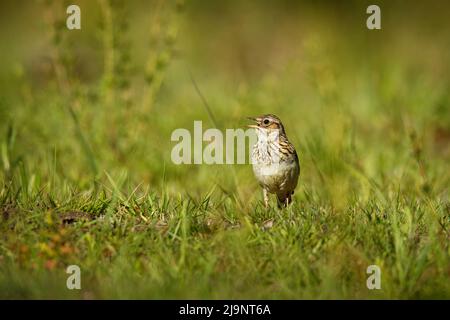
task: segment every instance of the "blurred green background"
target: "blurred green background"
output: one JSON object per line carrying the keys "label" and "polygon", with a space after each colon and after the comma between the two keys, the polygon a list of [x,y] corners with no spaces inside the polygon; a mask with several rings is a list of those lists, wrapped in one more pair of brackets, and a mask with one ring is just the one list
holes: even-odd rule
{"label": "blurred green background", "polygon": [[[160,257],[171,251],[178,262],[179,249],[199,241],[212,260],[198,268],[213,277],[223,250],[249,250],[273,258],[276,251],[235,247],[231,242],[207,251],[211,238],[201,242],[193,226],[202,228],[231,214],[233,221],[250,221],[238,241],[262,240],[258,225],[268,218],[286,219],[274,210],[266,213],[260,210],[261,192],[248,165],[176,165],[171,162],[171,132],[177,128],[193,129],[193,120],[203,120],[203,130],[216,126],[220,129],[244,127],[245,117],[272,112],[283,120],[289,137],[298,150],[302,171],[296,197],[297,205],[288,212],[299,215],[294,230],[304,230],[310,212],[323,212],[328,230],[333,225],[349,226],[350,230],[331,233],[350,240],[348,247],[335,239],[331,251],[321,251],[323,240],[307,242],[307,235],[293,236],[291,244],[318,254],[323,271],[345,266],[355,258],[329,257],[330,252],[363,252],[368,264],[376,258],[391,268],[390,278],[398,281],[383,297],[449,297],[449,208],[448,199],[450,147],[450,3],[446,1],[376,1],[381,8],[381,30],[366,29],[366,8],[372,1],[71,1],[2,1],[0,5],[0,81],[1,209],[3,213],[0,257],[5,297],[45,297],[38,284],[23,284],[22,270],[53,270],[55,265],[66,265],[62,253],[42,254],[42,248],[30,244],[44,242],[46,227],[58,233],[56,226],[39,226],[45,216],[74,210],[99,214],[110,213],[114,222],[121,205],[135,198],[142,212],[127,212],[132,216],[143,216],[146,223],[163,219],[177,234],[180,221],[197,209],[204,213],[203,220],[192,222],[179,243],[147,238],[149,246],[161,246]],[[194,272],[169,276],[185,280],[178,292],[161,279],[159,290],[142,293],[143,297],[207,297],[368,297],[336,282],[340,271],[321,278],[305,257],[303,273],[312,277],[306,286],[300,283],[277,294],[256,289],[237,293],[238,284],[227,278],[214,296],[208,277],[203,288]],[[133,244],[133,238],[100,239],[111,236],[102,229],[94,245],[75,232],[66,243],[93,251],[89,261],[82,251],[70,254],[94,268],[100,268],[104,250]],[[296,264],[252,280],[267,289],[276,273],[277,279],[296,279]],[[80,5],[82,30],[66,30],[67,5]],[[150,272],[147,259],[141,261],[140,251],[117,256],[134,262],[136,275]],[[399,210],[399,221],[375,222],[369,217]],[[131,297],[133,292],[115,294],[109,288],[93,293],[92,297]],[[281,228],[271,241],[296,251],[285,243],[284,232],[298,232]],[[247,274],[246,262],[240,261],[232,270],[225,268],[224,274]],[[217,123],[212,123],[195,83],[208,104]],[[227,237],[225,230],[204,231],[212,237]],[[199,209],[210,196],[216,201],[212,208]],[[182,211],[184,198],[194,200],[195,206]],[[199,291],[187,291],[189,280],[199,284]],[[254,274],[266,269],[264,262],[255,264]],[[56,289],[47,294],[52,298],[66,292]],[[159,263],[162,269],[174,263],[163,259]],[[173,199],[172,207],[164,207],[165,199]],[[414,279],[408,272],[420,265]],[[393,236],[392,223],[399,224]],[[364,279],[363,271],[353,271]],[[109,200],[100,205],[98,198]],[[150,196],[143,201],[137,195]]]}

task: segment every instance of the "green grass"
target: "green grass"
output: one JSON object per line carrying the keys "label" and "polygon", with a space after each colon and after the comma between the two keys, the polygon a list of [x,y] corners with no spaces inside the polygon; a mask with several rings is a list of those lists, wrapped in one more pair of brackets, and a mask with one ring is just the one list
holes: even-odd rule
{"label": "green grass", "polygon": [[[154,16],[148,20],[139,5],[110,7],[107,2],[84,4],[88,11],[82,33],[61,32],[54,43],[44,36],[53,29],[44,24],[31,36],[22,30],[15,42],[9,42],[11,52],[0,65],[0,166],[0,298],[176,298],[395,299],[450,299],[450,210],[449,197],[450,171],[450,101],[448,25],[446,17],[436,10],[426,13],[418,4],[406,11],[395,5],[383,7],[383,30],[377,33],[364,29],[364,6],[303,5],[295,8],[229,2],[221,10],[193,1],[180,11],[179,5],[149,5]],[[262,195],[249,165],[174,165],[170,159],[172,130],[179,128],[193,129],[193,120],[203,120],[203,128],[241,128],[246,124],[245,117],[270,112],[279,116],[299,154],[302,170],[293,205],[279,211],[273,198],[269,210],[262,206]],[[129,14],[136,17],[128,28],[115,28],[107,23],[99,31],[93,21],[102,20],[110,8],[113,20]],[[73,263],[81,267],[81,290],[67,290],[65,268]],[[375,264],[381,268],[381,290],[367,290],[367,266]],[[46,59],[39,55],[49,52],[53,68],[45,69]],[[205,108],[203,98],[207,101],[216,122],[215,126]],[[41,4],[33,4],[29,12],[44,10]],[[244,19],[248,22],[237,32],[236,25]],[[23,15],[10,20],[19,25]],[[138,32],[150,28],[150,35]]]}

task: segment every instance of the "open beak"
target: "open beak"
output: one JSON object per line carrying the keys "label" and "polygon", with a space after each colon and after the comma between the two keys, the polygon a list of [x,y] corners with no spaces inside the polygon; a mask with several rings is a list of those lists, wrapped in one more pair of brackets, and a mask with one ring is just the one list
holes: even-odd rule
{"label": "open beak", "polygon": [[253,117],[247,117],[247,119],[248,119],[256,123],[257,124],[251,124],[247,125],[247,127],[252,128],[258,128],[259,126],[259,118]]}

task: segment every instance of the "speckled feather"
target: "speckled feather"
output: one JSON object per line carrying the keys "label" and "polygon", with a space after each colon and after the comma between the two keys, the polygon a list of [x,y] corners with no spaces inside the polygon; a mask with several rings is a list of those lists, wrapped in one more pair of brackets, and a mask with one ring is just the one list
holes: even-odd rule
{"label": "speckled feather", "polygon": [[290,142],[287,137],[283,126],[280,119],[273,115],[264,115],[253,119],[258,125],[252,126],[256,129],[258,140],[254,146],[252,154],[253,170],[257,179],[264,191],[264,198],[266,206],[268,205],[268,198],[267,193],[272,193],[277,195],[278,203],[286,205],[291,202],[291,197],[297,184],[300,171],[299,159],[294,146]]}

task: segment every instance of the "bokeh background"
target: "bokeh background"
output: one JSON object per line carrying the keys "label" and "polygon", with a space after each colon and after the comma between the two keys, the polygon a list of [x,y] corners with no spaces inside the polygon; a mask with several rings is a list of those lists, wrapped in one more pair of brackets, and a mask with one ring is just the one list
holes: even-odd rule
{"label": "bokeh background", "polygon": [[[2,207],[5,216],[15,216],[26,226],[26,219],[17,212],[60,212],[67,209],[94,212],[97,205],[89,205],[73,195],[102,193],[114,199],[115,191],[198,200],[213,194],[218,199],[230,199],[234,211],[245,213],[260,205],[261,195],[249,165],[176,165],[171,162],[171,132],[179,127],[193,130],[193,120],[203,120],[203,128],[243,128],[247,122],[244,117],[273,112],[282,119],[289,137],[299,152],[302,169],[296,200],[300,203],[317,204],[332,216],[345,216],[355,202],[392,204],[400,196],[434,205],[430,218],[436,225],[436,261],[428,277],[442,284],[436,291],[420,291],[420,285],[407,283],[399,292],[393,288],[385,297],[449,296],[449,290],[441,282],[448,279],[448,243],[449,209],[448,200],[450,145],[450,30],[448,1],[376,1],[381,8],[382,30],[368,30],[366,9],[373,1],[107,1],[47,1],[2,1],[0,5],[0,124]],[[43,292],[16,288],[28,288],[14,272],[31,268],[50,270],[65,261],[60,254],[45,254],[28,243],[35,235],[23,240],[18,229],[10,230],[4,218],[0,262],[13,261],[2,285],[14,296],[34,297]],[[81,7],[81,30],[67,30],[65,9],[71,3]],[[374,255],[380,259],[391,257],[386,264],[396,265],[399,252],[381,245]],[[161,285],[165,290],[152,292],[153,296],[185,297],[188,292]],[[230,297],[237,288],[229,278],[218,297]],[[277,297],[301,297],[300,286],[284,292]],[[331,282],[339,297],[353,297],[351,289],[337,290]],[[213,293],[204,288],[193,295],[212,298]],[[154,211],[143,205],[143,217],[151,218]],[[398,283],[407,282],[408,273],[402,269]],[[335,256],[328,265],[348,264]],[[94,291],[93,297],[110,297]],[[23,243],[25,247],[13,247],[14,242]],[[421,210],[407,209],[414,215]],[[213,116],[208,115],[205,100]],[[423,239],[431,236],[427,229]]]}

